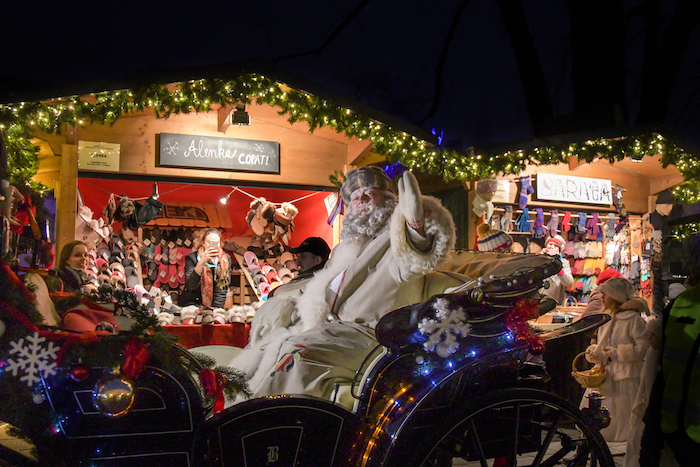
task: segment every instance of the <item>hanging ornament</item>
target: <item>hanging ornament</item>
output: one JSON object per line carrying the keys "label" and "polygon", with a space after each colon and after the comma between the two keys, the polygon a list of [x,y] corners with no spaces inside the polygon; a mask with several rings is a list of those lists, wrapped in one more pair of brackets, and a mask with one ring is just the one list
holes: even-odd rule
{"label": "hanging ornament", "polygon": [[0,318],[0,338],[5,333],[6,327],[3,321]]}
{"label": "hanging ornament", "polygon": [[466,336],[469,334],[471,327],[467,321],[464,309],[460,307],[452,308],[449,302],[442,298],[437,298],[432,307],[436,312],[434,318],[425,317],[418,325],[418,331],[428,339],[422,344],[426,351],[435,351],[440,357],[445,358],[456,352],[459,347],[457,336]]}
{"label": "hanging ornament", "polygon": [[208,395],[215,398],[215,404],[213,408],[214,415],[224,409],[225,401],[224,392],[223,392],[227,382],[227,380],[222,374],[209,369],[202,369],[198,374],[200,382],[206,393]]}
{"label": "hanging ornament", "polygon": [[32,400],[35,404],[39,405],[40,404],[45,400],[44,396],[41,391],[35,391],[32,396]]}
{"label": "hanging ornament", "polygon": [[56,373],[56,355],[59,348],[49,341],[46,347],[42,345],[46,339],[40,336],[38,332],[34,332],[34,334],[27,336],[25,345],[25,338],[21,338],[17,341],[10,343],[9,355],[16,355],[16,357],[7,359],[6,372],[11,372],[13,376],[17,376],[19,371],[23,371],[24,375],[20,377],[20,381],[26,382],[29,387],[41,382],[41,374],[45,377]]}
{"label": "hanging ornament", "polygon": [[81,364],[72,367],[70,371],[70,376],[73,381],[80,382],[86,380],[90,374],[90,370],[88,366]]}
{"label": "hanging ornament", "polygon": [[118,417],[127,413],[133,404],[135,393],[133,385],[119,374],[113,374],[101,379],[93,390],[92,402],[94,406],[100,413],[109,417]]}
{"label": "hanging ornament", "polygon": [[125,377],[131,380],[137,379],[138,377],[145,368],[146,364],[150,358],[150,354],[144,345],[141,339],[134,337],[126,345],[124,351],[124,360],[122,366],[122,372]]}

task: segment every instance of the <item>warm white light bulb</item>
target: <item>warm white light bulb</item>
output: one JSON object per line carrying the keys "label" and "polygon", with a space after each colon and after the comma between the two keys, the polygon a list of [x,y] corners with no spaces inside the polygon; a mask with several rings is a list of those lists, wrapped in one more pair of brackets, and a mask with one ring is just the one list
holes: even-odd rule
{"label": "warm white light bulb", "polygon": [[220,202],[223,204],[227,204],[227,202],[228,196],[220,198]]}

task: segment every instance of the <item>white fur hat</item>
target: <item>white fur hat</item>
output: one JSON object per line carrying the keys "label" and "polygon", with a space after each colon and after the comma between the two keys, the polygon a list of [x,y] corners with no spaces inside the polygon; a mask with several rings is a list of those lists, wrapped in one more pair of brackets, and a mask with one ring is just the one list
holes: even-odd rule
{"label": "white fur hat", "polygon": [[634,296],[634,288],[628,280],[621,277],[612,277],[599,287],[600,292],[610,297],[620,304],[626,302]]}

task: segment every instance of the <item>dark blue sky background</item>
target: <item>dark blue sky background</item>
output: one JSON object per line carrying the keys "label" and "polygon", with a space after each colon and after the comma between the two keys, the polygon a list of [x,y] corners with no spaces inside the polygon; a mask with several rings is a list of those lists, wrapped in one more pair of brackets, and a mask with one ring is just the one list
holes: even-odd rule
{"label": "dark blue sky background", "polygon": [[[31,2],[13,3],[12,21],[7,15],[0,33],[4,45],[0,77],[15,80],[32,80],[51,84],[85,82],[155,71],[229,63],[260,58],[425,128],[445,130],[445,140],[462,147],[532,137],[532,129],[510,41],[493,0],[472,0],[467,4],[446,58],[439,103],[434,118],[423,121],[431,106],[435,88],[435,71],[449,27],[462,1],[353,0],[265,1],[251,1],[166,3],[155,5],[131,1],[101,4],[95,2],[84,5],[58,2],[40,7]],[[567,2],[559,0],[525,1],[527,19],[541,60],[555,114],[564,115],[573,109]],[[691,53],[687,54],[666,124],[668,128],[697,144],[700,140],[697,111],[700,104],[699,36],[696,30]],[[629,22],[627,37],[627,89],[630,113],[634,119],[635,95],[639,92],[642,42],[641,23]],[[359,4],[364,7],[319,54],[312,54]],[[624,2],[627,9],[640,5],[641,0]],[[676,0],[662,2],[671,14]]]}

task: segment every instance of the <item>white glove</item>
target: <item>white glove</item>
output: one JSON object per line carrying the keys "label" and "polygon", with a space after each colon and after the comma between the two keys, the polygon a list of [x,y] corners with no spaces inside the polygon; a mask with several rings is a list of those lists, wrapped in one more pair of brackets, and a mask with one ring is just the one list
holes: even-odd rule
{"label": "white glove", "polygon": [[594,363],[598,363],[599,361],[595,354],[598,348],[598,344],[590,344],[592,345],[588,346],[585,352],[585,357],[588,362]]}
{"label": "white glove", "polygon": [[618,356],[618,351],[616,347],[609,346],[605,346],[603,350],[603,355],[607,358],[611,359],[612,360],[617,360]]}
{"label": "white glove", "polygon": [[398,189],[399,197],[398,201],[399,207],[406,219],[407,224],[416,230],[421,229],[424,224],[424,217],[422,197],[418,183],[414,175],[410,172],[406,171],[398,182]]}

